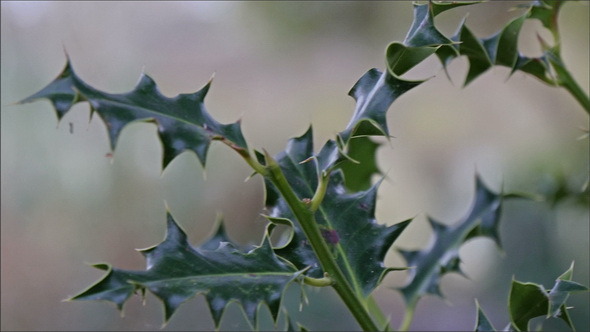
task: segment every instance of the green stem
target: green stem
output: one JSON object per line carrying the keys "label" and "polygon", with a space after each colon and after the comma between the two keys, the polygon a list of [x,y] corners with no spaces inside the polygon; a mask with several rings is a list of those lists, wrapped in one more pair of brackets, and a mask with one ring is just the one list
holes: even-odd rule
{"label": "green stem", "polygon": [[558,76],[560,80],[560,85],[566,89],[578,102],[585,110],[590,115],[590,99],[582,89],[577,83],[566,68],[564,67],[557,68],[557,66],[555,66]]}
{"label": "green stem", "polygon": [[558,24],[558,16],[559,10],[563,3],[558,1],[553,4],[554,6],[550,29],[554,39],[554,47],[548,53],[550,61],[558,77],[559,85],[565,88],[578,102],[585,110],[590,115],[590,99],[578,84],[565,66],[561,56],[561,41]]}
{"label": "green stem", "polygon": [[403,320],[398,330],[401,331],[408,331],[409,328],[413,320],[414,314],[415,304],[413,305],[407,305]]}
{"label": "green stem", "polygon": [[390,331],[390,326],[389,317],[385,316],[385,315],[382,311],[379,305],[373,296],[370,295],[367,299],[367,304],[368,310],[382,329],[385,331]]}
{"label": "green stem", "polygon": [[317,257],[322,268],[333,282],[332,286],[341,298],[364,331],[378,331],[379,329],[373,321],[364,304],[356,294],[341,270],[338,265],[328,246],[324,240],[315,218],[314,213],[299,199],[290,186],[278,164],[267,152],[266,154],[268,177],[280,192],[299,222],[301,227]]}
{"label": "green stem", "polygon": [[238,153],[255,172],[265,177],[266,177],[268,172],[264,165],[260,164],[255,158],[253,158],[251,153],[246,149],[237,146],[230,141],[224,138],[220,139],[220,140],[231,148]]}
{"label": "green stem", "polygon": [[312,199],[311,198],[310,209],[313,213],[319,209],[320,205],[323,200],[326,193],[327,188],[329,180],[329,173],[324,173],[320,178],[316,191]]}

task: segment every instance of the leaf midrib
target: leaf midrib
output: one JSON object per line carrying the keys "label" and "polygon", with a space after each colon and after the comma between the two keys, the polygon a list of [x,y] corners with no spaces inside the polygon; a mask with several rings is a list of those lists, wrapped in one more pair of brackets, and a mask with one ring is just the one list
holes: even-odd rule
{"label": "leaf midrib", "polygon": [[[344,263],[347,275],[349,276],[352,282],[352,286],[357,294],[362,295],[363,293],[360,287],[354,271],[350,265],[348,257],[340,244],[338,242],[335,246],[339,253],[341,257],[346,258],[342,260]],[[291,154],[287,153],[285,155],[287,156],[289,161],[296,170],[300,178],[306,179],[306,175],[302,173],[301,168],[296,166],[300,163],[294,160]],[[331,220],[325,210],[325,209],[321,204],[318,210],[322,215],[329,227],[333,227]],[[311,187],[310,183],[306,180],[304,182],[308,189],[313,193],[315,189]],[[351,207],[348,205],[347,209]]]}
{"label": "leaf midrib", "polygon": [[[195,275],[191,276],[179,277],[163,278],[149,281],[145,282],[139,282],[142,284],[146,284],[160,282],[173,281],[177,281],[186,279],[205,278],[209,278],[214,277],[218,278],[229,277],[242,277],[246,276],[247,277],[242,279],[247,280],[252,280],[260,276],[281,277],[293,277],[298,271],[294,271],[292,272],[252,272],[234,273],[212,274]],[[255,276],[248,276],[251,274],[255,274]]]}
{"label": "leaf midrib", "polygon": [[[105,101],[102,103],[110,103],[120,107],[132,109],[134,108],[150,113],[154,113],[163,117],[167,118],[193,126],[205,129],[203,125],[183,119],[179,117],[172,116],[171,114],[162,113],[161,111],[155,110],[141,106],[133,105],[128,104],[124,102],[108,99],[101,99],[94,98],[90,99],[85,96],[91,105],[92,106],[91,100],[97,100],[100,105],[101,100]],[[142,119],[135,119],[127,123],[135,121],[144,121],[151,118],[147,117]]]}

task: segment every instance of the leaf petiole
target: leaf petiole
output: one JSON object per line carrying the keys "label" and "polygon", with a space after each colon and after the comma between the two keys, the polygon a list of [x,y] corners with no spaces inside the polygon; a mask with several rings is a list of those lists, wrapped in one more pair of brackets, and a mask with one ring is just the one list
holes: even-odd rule
{"label": "leaf petiole", "polygon": [[310,205],[310,210],[313,212],[317,211],[319,207],[325,196],[328,185],[330,172],[322,172],[322,176],[321,174],[319,181],[318,186],[311,200]]}
{"label": "leaf petiole", "polygon": [[406,308],[404,316],[401,324],[399,328],[398,327],[398,331],[408,331],[409,328],[413,320],[415,310],[415,303],[416,305],[415,301],[413,304],[408,304]]}
{"label": "leaf petiole", "polygon": [[316,287],[324,287],[333,285],[334,281],[328,276],[327,272],[323,278],[314,278],[306,276],[303,277],[303,282],[307,285],[313,286]]}
{"label": "leaf petiole", "polygon": [[365,331],[378,331],[379,327],[375,323],[367,310],[365,303],[355,292],[337,263],[331,251],[323,237],[319,228],[313,212],[309,210],[309,206],[302,202],[297,196],[288,182],[279,165],[275,159],[265,150],[264,153],[266,161],[267,177],[275,186],[279,191],[285,200],[300,224],[323,270],[328,273],[333,282],[332,286],[353,315],[360,326]]}
{"label": "leaf petiole", "polygon": [[242,148],[237,146],[230,141],[224,138],[221,138],[220,141],[227,145],[239,154],[254,171],[264,177],[268,176],[268,171],[266,167],[258,162],[247,149]]}
{"label": "leaf petiole", "polygon": [[585,110],[586,112],[590,114],[590,99],[578,84],[570,73],[565,66],[558,52],[552,52],[550,51],[546,53],[549,55],[549,60],[553,67],[557,75],[558,79],[558,84],[567,90]]}

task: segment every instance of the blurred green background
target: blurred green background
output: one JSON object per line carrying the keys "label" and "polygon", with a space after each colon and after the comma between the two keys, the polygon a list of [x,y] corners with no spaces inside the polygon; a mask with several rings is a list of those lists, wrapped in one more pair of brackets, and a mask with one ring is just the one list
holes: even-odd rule
{"label": "blurred green background", "polygon": [[[161,172],[161,147],[153,124],[133,123],[123,131],[116,151],[111,159],[104,125],[97,117],[89,121],[88,105],[79,105],[58,124],[49,102],[20,105],[11,104],[45,87],[63,68],[66,49],[78,74],[93,86],[111,92],[129,92],[143,70],[154,78],[165,95],[197,91],[216,73],[206,104],[210,112],[224,124],[241,118],[244,134],[252,147],[279,153],[290,137],[299,136],[313,123],[317,147],[346,126],[355,102],[346,94],[359,77],[372,67],[384,68],[384,49],[390,41],[403,39],[413,17],[410,1],[317,2],[1,2],[1,187],[2,193],[1,216],[1,330],[156,330],[162,325],[163,309],[155,297],[148,295],[145,307],[137,296],[126,304],[123,319],[112,304],[62,301],[99,279],[103,274],[86,263],[107,262],[125,269],[142,269],[145,261],[134,249],[148,247],[164,239],[165,203],[196,245],[209,234],[217,212],[224,214],[230,236],[242,244],[258,244],[265,224],[260,214],[264,195],[260,177],[243,182],[251,171],[233,152],[221,145],[212,145],[206,172],[192,153],[182,154]],[[459,220],[471,203],[476,171],[493,190],[524,191],[554,190],[554,179],[562,174],[574,191],[588,177],[588,139],[577,140],[588,127],[588,116],[565,90],[550,87],[518,72],[508,79],[507,68],[494,68],[463,90],[460,85],[468,67],[464,58],[450,65],[451,84],[436,61],[432,59],[407,74],[415,78],[435,77],[396,100],[387,116],[393,139],[380,150],[379,161],[388,178],[380,187],[377,218],[388,225],[417,216],[395,247],[422,249],[431,234],[424,215],[449,223]],[[589,218],[587,197],[580,202],[568,198],[551,209],[547,203],[516,201],[507,203],[501,228],[503,253],[487,238],[471,241],[460,251],[469,280],[457,275],[444,276],[441,287],[448,301],[428,296],[419,303],[412,330],[470,330],[474,327],[476,297],[495,326],[502,329],[508,321],[506,305],[511,278],[552,286],[555,278],[575,260],[574,280],[589,285]],[[587,93],[589,89],[589,4],[583,1],[564,5],[560,19],[565,62]],[[353,330],[359,328],[330,289],[309,290],[310,304],[298,310],[299,292],[292,286],[284,302],[293,318],[313,330]],[[469,26],[482,38],[496,31],[521,12],[508,10],[516,3],[493,1],[444,13],[436,18],[442,31],[450,35],[467,12]],[[214,327],[202,295],[182,306],[164,330],[210,330]],[[397,327],[403,314],[403,300],[392,287],[404,285],[404,273],[392,273],[375,293],[378,301]],[[588,293],[571,297],[571,314],[580,331],[590,330]],[[522,32],[520,50],[531,56],[540,54],[535,35],[549,36],[537,22],[527,22]],[[221,330],[242,330],[248,328],[237,304],[227,308]],[[261,328],[273,329],[266,307],[262,309]],[[386,258],[389,265],[405,264],[393,250]],[[546,326],[561,330],[565,326],[557,320]]]}

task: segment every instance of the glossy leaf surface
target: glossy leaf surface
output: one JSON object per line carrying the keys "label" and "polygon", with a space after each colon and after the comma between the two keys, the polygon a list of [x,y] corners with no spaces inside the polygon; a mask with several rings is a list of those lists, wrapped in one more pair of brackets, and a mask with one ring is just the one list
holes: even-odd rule
{"label": "glossy leaf surface", "polygon": [[524,22],[528,19],[539,19],[543,25],[557,35],[556,25],[558,12],[563,2],[559,1],[555,2],[537,1],[530,4],[525,12],[520,16],[515,18],[496,33],[484,38],[479,38],[467,27],[465,19],[462,23],[456,35],[450,38],[457,43],[452,46],[459,52],[453,53],[446,52],[444,56],[439,56],[444,65],[457,56],[466,56],[469,62],[469,69],[464,84],[466,86],[494,65],[499,65],[511,68],[511,73],[521,71],[532,75],[546,83],[551,84],[558,83],[553,76],[552,70],[558,70],[559,65],[553,65],[550,60],[551,52],[547,46],[543,46],[546,51],[542,56],[531,58],[520,53],[518,49],[518,38]]}
{"label": "glossy leaf surface", "polygon": [[[336,169],[330,176],[329,182],[325,198],[315,216],[327,243],[332,249],[338,264],[357,293],[365,297],[377,286],[388,270],[383,262],[386,252],[410,221],[406,221],[392,226],[379,225],[374,217],[377,185],[363,191],[349,193],[345,187],[342,172]],[[312,197],[318,184],[318,176],[321,172],[320,165],[315,158],[309,159],[314,156],[312,132],[310,128],[304,135],[290,140],[287,149],[275,157],[291,186],[300,199]],[[294,215],[272,183],[266,182],[267,197],[266,204],[271,218],[290,219],[294,227],[292,240],[285,246],[276,250],[278,254],[292,262],[300,269],[310,267],[306,274],[318,278],[323,276],[323,272]]]}
{"label": "glossy leaf surface", "polygon": [[193,151],[205,166],[208,148],[213,140],[223,140],[237,151],[248,149],[242,133],[239,122],[225,125],[218,122],[209,115],[204,106],[204,99],[209,89],[211,82],[207,83],[201,90],[190,94],[181,94],[173,98],[168,98],[160,93],[154,81],[147,75],[143,74],[134,90],[128,93],[120,94],[113,94],[100,91],[83,82],[75,73],[69,60],[62,73],[50,84],[35,94],[25,99],[21,103],[42,99],[48,99],[53,105],[60,120],[77,102],[88,101],[91,107],[91,112],[99,115],[105,123],[108,131],[111,147],[114,151],[119,136],[123,128],[128,124],[134,121],[148,121],[156,123],[159,136],[163,146],[163,164],[164,168],[179,154],[187,150]]}
{"label": "glossy leaf surface", "polygon": [[422,81],[409,81],[401,79],[390,74],[389,71],[382,72],[376,69],[371,69],[360,78],[348,94],[356,100],[356,107],[352,118],[344,131],[339,133],[339,137],[342,145],[346,145],[353,136],[384,136],[389,137],[389,132],[386,120],[386,114],[390,106],[399,96],[420,84]]}
{"label": "glossy leaf surface", "polygon": [[182,303],[198,294],[204,293],[216,326],[218,326],[223,312],[229,303],[236,301],[241,305],[249,321],[255,325],[257,318],[258,304],[265,303],[276,321],[283,292],[288,284],[300,274],[295,268],[275,255],[266,236],[262,244],[249,252],[240,252],[227,238],[222,227],[201,247],[192,247],[187,241],[187,236],[168,214],[166,239],[156,246],[141,250],[146,259],[146,271],[134,271],[112,268],[105,264],[94,265],[99,269],[106,270],[107,274],[98,282],[85,291],[73,297],[72,300],[104,300],[114,302],[120,310],[124,304],[135,292],[148,290],[164,302],[165,310],[165,321],[167,321]]}
{"label": "glossy leaf surface", "polygon": [[529,330],[529,321],[534,318],[540,316],[561,318],[570,328],[575,329],[568,313],[568,309],[565,303],[570,294],[574,292],[587,292],[589,288],[571,280],[573,272],[573,262],[569,269],[556,279],[556,282],[551,290],[546,290],[542,285],[529,282],[525,283],[514,280],[513,279],[509,297],[509,312],[512,325],[518,330],[523,331]]}
{"label": "glossy leaf surface", "polygon": [[440,279],[445,273],[454,272],[462,274],[460,267],[459,249],[464,242],[474,236],[479,235],[491,237],[499,244],[496,230],[500,216],[502,196],[494,193],[487,188],[481,180],[477,177],[476,182],[475,199],[467,215],[461,220],[450,226],[445,225],[431,218],[428,219],[434,232],[428,247],[419,251],[400,250],[408,265],[415,268],[408,270],[408,283],[400,289],[407,304],[411,307],[415,305],[421,296],[428,294],[443,296],[439,288]]}
{"label": "glossy leaf surface", "polygon": [[377,149],[379,148],[380,144],[375,142],[368,137],[360,137],[351,140],[348,147],[347,154],[352,160],[346,159],[337,167],[343,170],[346,188],[350,191],[359,191],[369,189],[372,185],[372,179],[374,175],[382,174],[378,167],[376,156]]}

